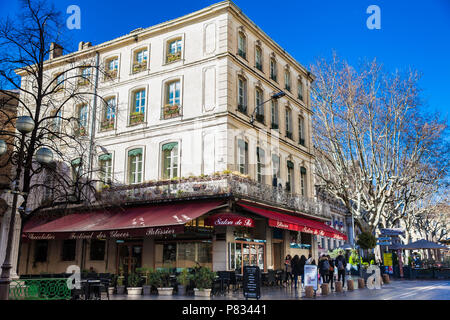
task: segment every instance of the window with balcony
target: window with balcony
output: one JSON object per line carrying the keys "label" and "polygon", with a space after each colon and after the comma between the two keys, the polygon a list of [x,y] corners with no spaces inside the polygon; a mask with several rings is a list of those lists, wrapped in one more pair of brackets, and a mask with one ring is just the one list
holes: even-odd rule
{"label": "window with balcony", "polygon": [[84,104],[77,107],[77,122],[75,130],[75,135],[78,136],[86,136],[87,134],[87,129],[88,109],[88,104]]}
{"label": "window with balcony", "polygon": [[84,67],[86,68],[81,68],[80,73],[80,75],[78,79],[78,86],[86,86],[90,84],[91,78],[91,67]]}
{"label": "window with balcony", "polygon": [[258,46],[256,46],[255,49],[255,65],[258,70],[263,71],[262,51],[262,49]]}
{"label": "window with balcony", "polygon": [[115,125],[116,109],[116,99],[115,97],[111,97],[105,99],[101,125],[101,131],[106,131],[113,130]]}
{"label": "window with balcony", "polygon": [[246,47],[246,36],[241,32],[239,32],[238,35],[238,55],[245,59],[246,59],[247,48]]}
{"label": "window with balcony", "polygon": [[270,78],[275,81],[277,81],[277,66],[276,62],[274,58],[271,58],[270,63]]}
{"label": "window with balcony", "polygon": [[292,113],[290,109],[286,107],[285,111],[285,115],[286,131],[286,137],[290,139],[292,139],[292,120],[291,113]]}
{"label": "window with balcony", "polygon": [[271,104],[271,129],[279,130],[279,114],[278,105],[278,101],[274,99],[272,99]]}
{"label": "window with balcony", "polygon": [[301,194],[302,196],[306,196],[306,189],[307,185],[306,174],[306,168],[302,167],[300,167],[300,182]]}
{"label": "window with balcony", "polygon": [[178,39],[173,39],[168,41],[167,43],[166,54],[166,63],[170,63],[181,60],[182,50],[182,38],[176,38]]}
{"label": "window with balcony", "polygon": [[143,149],[141,148],[135,148],[137,149],[129,150],[128,153],[128,180],[129,184],[137,184],[142,183],[143,175]]}
{"label": "window with balcony", "polygon": [[304,118],[300,116],[298,119],[298,130],[299,140],[299,144],[305,146],[305,138],[304,133],[305,135],[304,128]]}
{"label": "window with balcony", "polygon": [[132,108],[130,111],[130,118],[129,123],[130,125],[134,125],[139,124],[144,122],[145,115],[146,95],[146,90],[144,89],[138,89],[140,90],[133,91],[132,94]]}
{"label": "window with balcony", "polygon": [[298,82],[298,99],[302,101],[303,101],[303,87],[302,82],[300,79]]}
{"label": "window with balcony", "polygon": [[285,90],[286,90],[290,92],[291,90],[291,76],[289,71],[287,69],[285,72]]}
{"label": "window with balcony", "polygon": [[242,174],[248,174],[248,144],[249,143],[244,140],[240,139],[238,141],[238,153],[237,157],[238,163],[238,171]]}
{"label": "window with balcony", "polygon": [[145,48],[134,51],[133,57],[133,61],[132,72],[133,74],[141,72],[147,69],[148,61],[148,50]]}
{"label": "window with balcony", "polygon": [[104,154],[100,156],[98,160],[99,162],[99,176],[100,180],[103,184],[104,185],[111,185],[112,181],[112,154],[108,153],[109,154]]}
{"label": "window with balcony", "polygon": [[172,81],[165,84],[165,97],[164,106],[162,112],[163,119],[169,119],[178,117],[182,115],[181,110],[181,99],[180,101],[181,93],[181,85],[179,80],[175,80],[177,81]]}
{"label": "window with balcony", "polygon": [[286,191],[291,192],[295,191],[294,190],[294,175],[293,177],[294,171],[294,164],[292,161],[288,160],[287,163],[287,178],[286,187]]}
{"label": "window with balcony", "polygon": [[105,63],[106,68],[105,73],[105,80],[109,80],[116,79],[118,75],[119,60],[118,57],[113,57],[108,59],[107,59]]}
{"label": "window with balcony", "polygon": [[255,108],[257,108],[256,113],[256,120],[261,123],[264,124],[264,113],[263,96],[263,92],[260,88],[256,88],[255,91]]}
{"label": "window with balcony", "polygon": [[242,77],[238,77],[238,111],[239,111],[246,114],[247,112],[247,83],[246,79]]}
{"label": "window with balcony", "polygon": [[258,147],[257,148],[257,181],[262,184],[266,183],[265,182],[265,171],[264,173],[265,167],[265,152],[262,148]]}
{"label": "window with balcony", "polygon": [[162,145],[161,149],[162,161],[162,175],[163,179],[168,179],[177,178],[179,175],[179,150],[177,142],[172,142]]}

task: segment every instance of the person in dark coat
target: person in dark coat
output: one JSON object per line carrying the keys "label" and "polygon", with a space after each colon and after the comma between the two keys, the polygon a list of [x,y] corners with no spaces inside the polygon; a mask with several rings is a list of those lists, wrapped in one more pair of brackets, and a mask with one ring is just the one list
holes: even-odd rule
{"label": "person in dark coat", "polygon": [[334,280],[334,275],[335,265],[333,259],[331,259],[330,255],[327,255],[328,261],[329,261],[330,269],[328,276],[327,283],[330,283],[331,290],[334,290],[333,284]]}
{"label": "person in dark coat", "polygon": [[297,289],[298,276],[302,274],[301,273],[300,259],[298,255],[295,255],[293,259],[292,260],[292,270],[294,277],[294,288]]}
{"label": "person in dark coat", "polygon": [[300,266],[300,270],[301,282],[303,288],[304,282],[304,268],[307,260],[305,256],[303,254],[300,258],[299,262]]}
{"label": "person in dark coat", "polygon": [[324,255],[322,255],[319,260],[318,265],[318,269],[320,276],[321,280],[322,278],[322,283],[326,283],[328,278],[327,279],[329,272],[329,265],[330,267],[327,257]]}
{"label": "person in dark coat", "polygon": [[345,257],[341,254],[339,254],[335,260],[335,267],[337,268],[338,274],[338,281],[341,281],[341,277],[342,279],[342,285],[345,286],[345,282],[346,266],[347,265]]}

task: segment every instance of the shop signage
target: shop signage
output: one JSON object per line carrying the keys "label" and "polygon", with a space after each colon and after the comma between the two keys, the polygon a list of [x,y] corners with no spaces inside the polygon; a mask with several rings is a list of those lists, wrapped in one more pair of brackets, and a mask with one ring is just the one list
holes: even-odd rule
{"label": "shop signage", "polygon": [[243,273],[243,294],[246,299],[250,298],[254,298],[259,299],[261,296],[261,277],[260,268],[257,266],[244,266]]}
{"label": "shop signage", "polygon": [[304,283],[305,287],[308,286],[312,286],[315,292],[318,288],[318,279],[317,266],[315,265],[305,265],[304,268],[304,278],[305,276]]}
{"label": "shop signage", "polygon": [[272,219],[269,219],[269,226],[278,228],[291,230],[294,231],[298,231],[306,233],[333,238],[339,240],[345,240],[344,237],[337,233],[328,232],[323,230],[306,226],[303,226]]}
{"label": "shop signage", "polygon": [[210,217],[206,219],[205,223],[206,225],[215,226],[235,226],[250,227],[254,227],[254,223],[253,219],[236,215],[216,215]]}

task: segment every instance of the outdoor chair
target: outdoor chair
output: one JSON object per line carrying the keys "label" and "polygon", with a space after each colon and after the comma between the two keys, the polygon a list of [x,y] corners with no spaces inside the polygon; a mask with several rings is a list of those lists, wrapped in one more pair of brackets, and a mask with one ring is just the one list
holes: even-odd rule
{"label": "outdoor chair", "polygon": [[231,277],[230,272],[226,271],[218,271],[217,273],[219,277],[223,282],[224,288],[224,290],[226,286],[227,293],[228,291],[229,293],[229,288],[231,280]]}
{"label": "outdoor chair", "polygon": [[221,285],[221,279],[217,278],[215,279],[214,279],[212,287],[211,294],[214,295],[222,294]]}
{"label": "outdoor chair", "polygon": [[229,273],[230,280],[229,285],[233,285],[233,291],[236,292],[234,291],[238,290],[238,282],[236,277],[236,273],[232,271],[227,272]]}
{"label": "outdoor chair", "polygon": [[267,279],[267,284],[268,286],[272,286],[276,284],[277,280],[276,278],[276,274],[274,270],[268,270]]}

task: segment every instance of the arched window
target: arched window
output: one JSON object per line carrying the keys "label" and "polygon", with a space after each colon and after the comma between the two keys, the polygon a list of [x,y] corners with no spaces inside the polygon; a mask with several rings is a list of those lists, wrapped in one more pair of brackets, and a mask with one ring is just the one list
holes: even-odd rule
{"label": "arched window", "polygon": [[133,53],[133,62],[132,73],[138,73],[147,69],[148,63],[148,49],[146,48],[142,48],[135,50]]}
{"label": "arched window", "polygon": [[291,90],[291,77],[290,72],[289,70],[285,70],[285,89],[290,92]]}
{"label": "arched window", "polygon": [[290,108],[286,107],[285,112],[285,117],[286,133],[286,137],[290,139],[292,139],[292,117],[291,115],[292,113]]}
{"label": "arched window", "polygon": [[256,88],[255,91],[255,108],[257,108],[256,111],[256,120],[261,123],[264,123],[264,113],[263,96],[263,92],[260,88]]}
{"label": "arched window", "polygon": [[302,167],[300,167],[300,182],[301,194],[302,196],[306,196],[307,185],[306,172],[306,168]]}
{"label": "arched window", "polygon": [[138,124],[144,122],[145,115],[146,99],[146,90],[144,89],[139,89],[132,92],[132,107],[130,111],[130,122],[129,120],[130,125],[133,125]]}
{"label": "arched window", "polygon": [[305,140],[304,123],[304,118],[301,116],[299,116],[298,121],[298,128],[299,140],[299,144],[305,146]]}
{"label": "arched window", "polygon": [[246,59],[246,54],[247,50],[246,45],[246,37],[243,32],[239,32],[238,35],[238,55],[245,59]]}
{"label": "arched window", "polygon": [[276,62],[274,58],[271,58],[270,63],[270,78],[275,81],[277,81],[277,66]]}
{"label": "arched window", "polygon": [[103,110],[101,128],[102,131],[106,131],[114,129],[116,113],[116,97],[110,97],[105,99]]}
{"label": "arched window", "polygon": [[277,130],[279,129],[279,116],[278,101],[274,99],[272,99],[271,104],[271,128]]}
{"label": "arched window", "polygon": [[181,96],[181,87],[180,80],[175,80],[169,82],[165,84],[165,100],[163,110],[163,119],[168,119],[177,117],[181,115],[181,104],[180,100]]}
{"label": "arched window", "polygon": [[255,49],[255,66],[258,70],[263,71],[263,69],[262,50],[260,46],[256,46]]}

